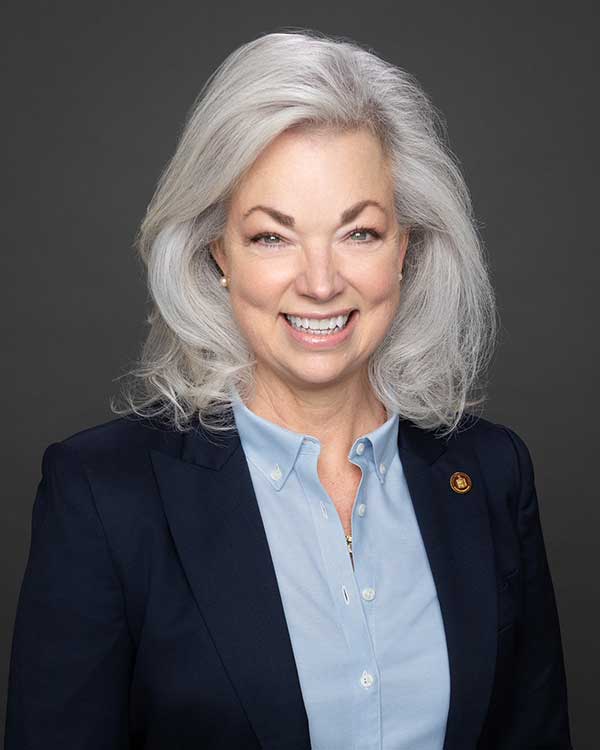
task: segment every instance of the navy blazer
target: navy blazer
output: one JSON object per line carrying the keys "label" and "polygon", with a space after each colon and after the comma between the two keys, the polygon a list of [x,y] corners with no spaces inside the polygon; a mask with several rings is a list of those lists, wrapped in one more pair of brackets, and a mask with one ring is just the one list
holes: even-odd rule
{"label": "navy blazer", "polygon": [[[5,750],[247,750],[309,750],[308,722],[276,577],[243,449],[235,428],[217,440],[196,427],[182,434],[138,417],[116,419],[49,446],[43,456],[43,474],[33,507],[30,552],[19,598],[11,656]],[[400,418],[398,437],[399,452],[438,593],[447,643],[452,684],[444,750],[565,750],[571,748],[564,667],[557,611],[541,530],[531,457],[522,439],[510,429],[485,420],[467,417],[461,430],[444,440]],[[449,478],[456,470],[469,474],[473,487],[463,495],[453,491]]]}

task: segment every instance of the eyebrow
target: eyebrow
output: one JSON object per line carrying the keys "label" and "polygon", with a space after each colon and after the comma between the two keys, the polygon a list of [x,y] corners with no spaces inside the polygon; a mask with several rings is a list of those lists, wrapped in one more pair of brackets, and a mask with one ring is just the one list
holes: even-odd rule
{"label": "eyebrow", "polygon": [[[386,210],[378,201],[367,199],[358,202],[341,213],[340,224],[343,225],[355,219],[367,206],[372,205],[378,208],[385,214],[387,214]],[[279,223],[285,226],[292,228],[296,225],[293,217],[283,213],[271,207],[260,205],[255,205],[243,214],[243,219],[245,219],[252,213],[259,210],[266,213]]]}

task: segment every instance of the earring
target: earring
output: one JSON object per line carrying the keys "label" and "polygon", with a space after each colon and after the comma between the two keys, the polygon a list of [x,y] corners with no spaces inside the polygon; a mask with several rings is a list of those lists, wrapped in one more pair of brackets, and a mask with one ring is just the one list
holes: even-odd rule
{"label": "earring", "polygon": [[228,283],[226,276],[222,276],[220,280],[220,282],[221,286],[226,287],[227,287]]}
{"label": "earring", "polygon": [[403,273],[401,271],[398,277],[398,281],[401,281],[403,277]]}

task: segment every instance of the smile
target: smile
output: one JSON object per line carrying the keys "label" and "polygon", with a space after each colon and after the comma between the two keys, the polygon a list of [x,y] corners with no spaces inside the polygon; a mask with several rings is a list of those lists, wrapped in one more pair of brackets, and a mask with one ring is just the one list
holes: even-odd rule
{"label": "smile", "polygon": [[332,349],[346,341],[352,334],[359,316],[358,310],[355,309],[348,313],[326,318],[304,318],[283,313],[281,317],[292,340],[306,348],[313,350]]}
{"label": "smile", "polygon": [[348,314],[335,317],[321,319],[311,318],[303,318],[286,314],[285,316],[290,325],[300,331],[313,333],[325,336],[334,334],[344,329],[350,316],[350,312]]}

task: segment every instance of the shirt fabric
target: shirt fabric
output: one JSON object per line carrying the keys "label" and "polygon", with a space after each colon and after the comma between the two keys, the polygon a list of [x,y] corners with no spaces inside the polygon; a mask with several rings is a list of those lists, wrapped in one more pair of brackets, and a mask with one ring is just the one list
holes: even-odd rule
{"label": "shirt fabric", "polygon": [[318,478],[319,439],[291,431],[253,413],[234,391],[233,411],[270,549],[289,632],[308,720],[312,750],[442,750],[449,704],[450,680],[445,635],[436,590],[399,456],[397,444],[399,417],[394,413],[383,425],[354,441],[347,460],[361,468],[362,476],[352,510],[353,568],[339,514]]}

